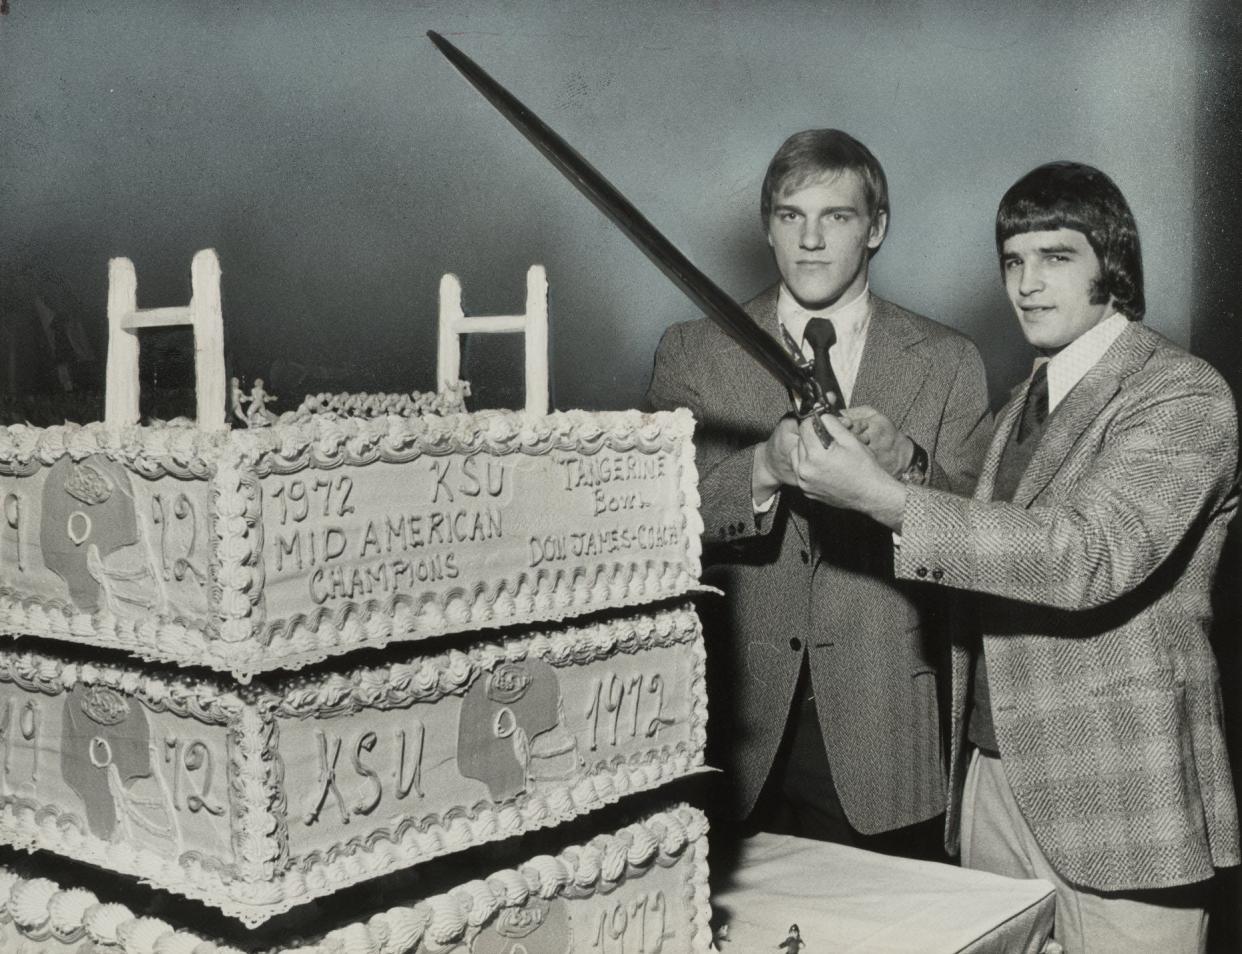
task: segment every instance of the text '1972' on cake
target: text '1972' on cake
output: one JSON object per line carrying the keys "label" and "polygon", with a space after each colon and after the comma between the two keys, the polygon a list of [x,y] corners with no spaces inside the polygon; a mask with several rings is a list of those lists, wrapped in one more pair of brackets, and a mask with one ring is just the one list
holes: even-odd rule
{"label": "text '1972' on cake", "polygon": [[[498,870],[425,899],[381,906],[379,911],[360,911],[346,924],[328,929],[304,922],[292,927],[278,944],[262,946],[266,954],[631,954],[707,954],[712,951],[708,881],[706,819],[699,810],[681,804],[554,854],[538,855],[520,866]],[[19,954],[241,954],[255,949],[162,918],[135,913],[127,899],[107,900],[88,890],[66,886],[20,859],[0,870],[0,950]]]}
{"label": "text '1972' on cake", "polygon": [[[278,417],[268,411],[261,383],[246,396],[233,381],[232,407],[252,427],[230,430],[224,422],[225,395],[216,258],[207,250],[194,257],[194,299],[188,309],[111,309],[107,407],[104,423],[37,428],[21,425],[0,428],[0,631],[121,649],[150,659],[211,667],[247,680],[260,671],[297,667],[348,651],[451,633],[555,620],[680,596],[698,585],[701,526],[689,412],[546,412],[546,327],[542,370],[528,330],[527,409],[466,413],[455,393],[456,334],[441,321],[439,394],[320,396]],[[138,425],[136,329],[181,321],[195,327],[199,410],[196,422]],[[110,304],[132,276],[132,265],[114,259]],[[532,399],[531,377],[545,381],[542,399]]]}
{"label": "text '1972' on cake", "polygon": [[706,732],[704,652],[698,618],[688,605],[576,626],[569,625],[430,655],[393,651],[387,663],[259,678],[248,685],[131,665],[109,665],[17,650],[0,655],[0,843],[43,850],[138,878],[156,887],[205,902],[250,925],[347,887],[442,855],[567,821],[633,793],[649,790],[702,769]]}

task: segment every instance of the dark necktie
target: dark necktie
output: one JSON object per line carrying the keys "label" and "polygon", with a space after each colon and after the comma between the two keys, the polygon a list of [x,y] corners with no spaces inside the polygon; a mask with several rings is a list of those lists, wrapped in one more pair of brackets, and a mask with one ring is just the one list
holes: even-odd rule
{"label": "dark necktie", "polygon": [[830,406],[836,408],[843,408],[846,404],[845,398],[831,366],[829,352],[836,340],[836,331],[830,319],[813,317],[808,320],[804,333],[805,339],[812,344],[814,355],[814,375],[825,395]]}
{"label": "dark necktie", "polygon": [[[1011,433],[1002,454],[994,480],[992,500],[1011,502],[1041,440],[1049,412],[1047,370],[1047,362],[1043,362],[1034,372],[1018,424]],[[996,753],[998,749],[993,722],[986,662],[981,647],[975,656],[972,695],[972,707],[968,719],[968,738],[980,748],[990,753]]]}
{"label": "dark necktie", "polygon": [[1032,377],[1027,396],[1017,425],[1011,432],[1001,457],[995,478],[992,499],[999,501],[1011,501],[1042,437],[1048,416],[1048,398],[1047,365],[1046,361],[1038,367]]}
{"label": "dark necktie", "polygon": [[1024,444],[1034,435],[1042,435],[1043,427],[1048,415],[1049,400],[1048,395],[1047,362],[1043,362],[1034,372],[1018,428],[1017,439],[1019,443]]}

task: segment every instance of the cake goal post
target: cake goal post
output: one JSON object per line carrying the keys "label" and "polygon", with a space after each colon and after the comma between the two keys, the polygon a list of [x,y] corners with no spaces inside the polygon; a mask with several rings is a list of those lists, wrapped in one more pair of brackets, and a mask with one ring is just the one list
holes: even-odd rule
{"label": "cake goal post", "polygon": [[139,423],[139,329],[187,325],[193,328],[194,344],[197,425],[205,430],[225,428],[225,375],[219,263],[214,249],[204,249],[196,253],[191,264],[192,295],[189,306],[137,309],[137,280],[133,262],[122,256],[109,261],[108,324],[109,331],[105,386],[105,423],[116,427]]}
{"label": "cake goal post", "polygon": [[525,333],[525,411],[537,415],[546,415],[549,408],[548,343],[548,287],[545,269],[539,265],[532,265],[527,272],[526,310],[524,314],[512,316],[465,316],[462,306],[462,291],[460,282],[454,274],[445,274],[441,279],[439,293],[439,332],[437,366],[437,386],[440,390],[457,387],[460,377],[460,335],[468,333]]}

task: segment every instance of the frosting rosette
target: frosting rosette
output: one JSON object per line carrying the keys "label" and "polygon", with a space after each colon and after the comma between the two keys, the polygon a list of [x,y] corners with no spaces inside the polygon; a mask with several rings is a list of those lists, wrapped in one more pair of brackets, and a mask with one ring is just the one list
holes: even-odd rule
{"label": "frosting rosette", "polygon": [[[66,809],[63,795],[26,798],[5,813],[15,840],[178,893],[254,924],[346,887],[441,855],[578,817],[701,766],[703,737],[697,622],[650,621],[693,586],[698,570],[682,497],[692,491],[693,448],[677,443],[678,419],[627,412],[424,414],[436,402],[411,395],[320,395],[306,414],[286,414],[270,426],[210,434],[191,426],[0,428],[0,480],[48,480],[51,467],[78,462],[66,486],[66,519],[109,498],[131,500],[141,534],[110,566],[103,550],[72,581],[40,569],[60,596],[14,594],[0,581],[0,630],[79,643],[70,657],[86,661],[93,646],[109,648],[108,665],[32,658],[9,668],[8,693],[27,693],[73,725],[40,721],[47,739],[86,739],[85,764],[123,750],[117,774],[94,779],[99,812]],[[128,707],[78,707],[77,700],[101,686],[126,696]],[[19,477],[13,461],[23,453],[32,461]],[[133,925],[131,947],[153,930]],[[58,759],[39,764],[40,780]]]}
{"label": "frosting rosette", "polygon": [[434,912],[427,903],[417,903],[411,908],[396,908],[389,911],[387,916],[392,932],[391,937],[396,950],[413,950],[415,945],[422,939],[432,923]]}
{"label": "frosting rosette", "polygon": [[81,889],[71,889],[58,892],[52,896],[48,906],[50,925],[55,935],[65,938],[74,938],[85,930],[83,920],[86,911],[98,901],[91,892]]}
{"label": "frosting rosette", "polygon": [[172,932],[171,926],[162,920],[148,917],[138,917],[121,924],[116,929],[117,939],[124,948],[137,954],[155,954],[155,948],[160,938]]}
{"label": "frosting rosette", "polygon": [[[271,954],[405,954],[416,951],[444,951],[488,937],[529,937],[532,954],[546,935],[532,933],[557,921],[571,924],[577,938],[579,917],[584,925],[597,923],[592,897],[601,896],[611,906],[636,904],[656,890],[664,893],[665,942],[680,951],[707,952],[707,885],[704,836],[706,825],[700,813],[684,806],[653,816],[618,833],[599,835],[588,844],[566,849],[556,856],[536,856],[518,870],[504,869],[482,879],[471,880],[432,897],[316,930],[314,917],[303,917],[296,925],[297,941],[264,949]],[[45,878],[28,878],[0,868],[0,898],[10,896],[5,911],[22,938],[39,941],[53,934],[60,943],[75,943],[86,935],[101,948],[121,954],[241,954],[233,947],[116,903],[100,904],[90,892],[60,886]],[[650,857],[607,882],[599,881],[600,860],[630,854],[643,831],[657,847]],[[681,831],[701,846],[699,851],[667,853],[660,845],[671,831]]]}
{"label": "frosting rosette", "polygon": [[49,904],[52,897],[59,889],[55,883],[47,879],[40,878],[23,882],[13,887],[10,892],[8,906],[9,914],[20,927],[32,931],[43,927],[49,919]]}

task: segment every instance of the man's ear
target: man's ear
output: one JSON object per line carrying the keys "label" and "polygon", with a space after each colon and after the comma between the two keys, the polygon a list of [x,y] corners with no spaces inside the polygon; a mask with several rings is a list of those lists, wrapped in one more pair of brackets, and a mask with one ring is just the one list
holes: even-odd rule
{"label": "man's ear", "polygon": [[873,251],[879,248],[885,237],[888,223],[888,215],[887,211],[881,211],[876,216],[871,223],[867,243],[867,247]]}

